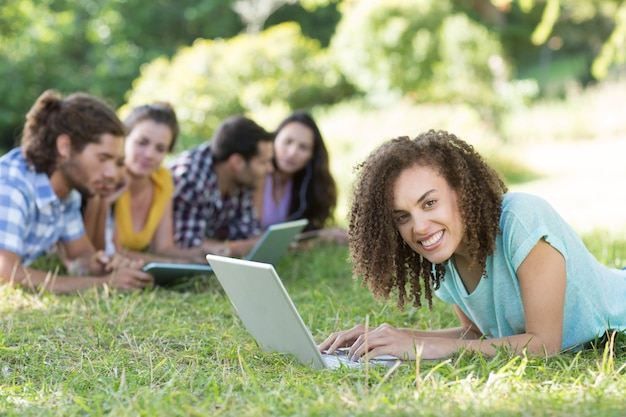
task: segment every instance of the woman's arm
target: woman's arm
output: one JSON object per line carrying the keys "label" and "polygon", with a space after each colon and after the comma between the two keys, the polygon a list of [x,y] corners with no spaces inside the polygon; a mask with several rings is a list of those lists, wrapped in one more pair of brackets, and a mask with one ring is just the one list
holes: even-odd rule
{"label": "woman's arm", "polygon": [[166,206],[162,217],[153,237],[151,246],[153,251],[158,255],[189,260],[198,263],[206,263],[206,254],[202,247],[188,248],[181,248],[175,245],[174,241],[173,212],[173,203],[171,197]]}
{"label": "woman's arm", "polygon": [[320,351],[326,351],[331,354],[336,350],[343,347],[350,347],[349,354],[358,358],[368,352],[370,357],[386,354],[393,355],[405,359],[415,359],[418,341],[440,339],[448,341],[452,347],[456,346],[455,340],[474,340],[483,336],[476,326],[458,307],[454,306],[455,310],[461,321],[461,326],[457,327],[435,330],[416,330],[405,328],[396,328],[386,323],[374,328],[367,329],[362,325],[358,325],[349,330],[333,333],[319,346]]}
{"label": "woman's arm", "polygon": [[401,329],[385,324],[367,331],[360,325],[346,331],[333,334],[319,346],[321,350],[333,351],[340,347],[350,346],[349,354],[357,358],[367,355],[371,357],[387,354],[409,359],[414,359],[418,353],[423,359],[436,359],[448,357],[462,348],[481,352],[488,355],[496,354],[498,347],[504,347],[519,353],[526,351],[532,354],[549,355],[555,354],[561,351],[566,278],[565,260],[559,252],[542,239],[531,251],[517,270],[526,324],[526,333],[506,337],[489,339],[481,338],[481,333],[472,321],[456,306],[456,311],[461,321],[461,327],[434,331],[419,331],[408,329]]}
{"label": "woman's arm", "polygon": [[152,243],[153,249],[156,254],[181,259],[185,259],[199,263],[206,263],[206,254],[211,253],[224,256],[242,257],[249,253],[259,241],[261,234],[252,238],[232,241],[224,241],[213,239],[205,239],[200,247],[186,248],[181,248],[175,245],[173,238],[172,204],[169,204],[169,208],[165,210],[164,217],[156,231]]}
{"label": "woman's arm", "polygon": [[83,219],[86,235],[92,243],[96,250],[105,250],[106,243],[105,242],[107,217],[109,206],[99,195],[94,195],[86,200],[85,205],[85,209],[83,213]]}
{"label": "woman's arm", "polygon": [[497,346],[503,346],[518,352],[526,351],[533,354],[550,355],[558,353],[561,349],[563,332],[565,295],[566,289],[566,265],[562,254],[544,240],[540,240],[517,269],[517,274],[520,285],[526,328],[525,333],[508,337],[489,339],[464,343],[462,346],[489,354],[494,354]]}
{"label": "woman's arm", "polygon": [[87,236],[96,250],[106,251],[107,247],[106,237],[107,231],[107,224],[113,203],[127,190],[129,182],[126,177],[122,177],[115,185],[115,189],[110,191],[107,195],[96,194],[85,201],[85,209],[83,213],[83,221],[86,231]]}
{"label": "woman's arm", "polygon": [[243,257],[249,254],[259,241],[262,235],[261,233],[259,235],[246,239],[227,241],[222,241],[214,239],[204,239],[202,247],[205,249],[206,253],[212,253],[217,255],[237,257]]}

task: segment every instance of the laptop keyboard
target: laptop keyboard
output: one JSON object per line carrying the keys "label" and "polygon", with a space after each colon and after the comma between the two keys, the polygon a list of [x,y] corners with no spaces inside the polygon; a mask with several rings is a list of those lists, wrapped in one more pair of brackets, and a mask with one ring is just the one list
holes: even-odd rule
{"label": "laptop keyboard", "polygon": [[[361,368],[366,362],[362,360],[356,361],[350,360],[347,354],[349,349],[339,349],[332,354],[322,353],[322,357],[325,362],[330,368],[335,369],[342,367],[342,366],[350,368]],[[390,356],[384,356],[386,357],[377,359],[375,358],[370,360],[368,364],[375,366],[391,366],[395,364],[398,359]]]}
{"label": "laptop keyboard", "polygon": [[360,361],[355,362],[350,360],[346,354],[322,354],[322,358],[329,368],[336,369],[342,367],[342,366],[350,368],[360,368],[364,364]]}

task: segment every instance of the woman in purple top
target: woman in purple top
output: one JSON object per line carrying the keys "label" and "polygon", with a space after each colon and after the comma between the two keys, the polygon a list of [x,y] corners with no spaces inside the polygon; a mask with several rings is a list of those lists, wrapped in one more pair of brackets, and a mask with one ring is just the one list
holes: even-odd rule
{"label": "woman in purple top", "polygon": [[305,218],[309,220],[306,231],[313,235],[336,242],[347,242],[347,235],[344,229],[324,229],[325,225],[332,222],[337,199],[336,185],[329,168],[329,160],[328,153],[319,129],[312,117],[304,111],[296,111],[282,121],[275,132],[274,153],[274,172],[267,175],[263,182],[257,189],[255,199],[258,212],[263,228],[283,221]]}

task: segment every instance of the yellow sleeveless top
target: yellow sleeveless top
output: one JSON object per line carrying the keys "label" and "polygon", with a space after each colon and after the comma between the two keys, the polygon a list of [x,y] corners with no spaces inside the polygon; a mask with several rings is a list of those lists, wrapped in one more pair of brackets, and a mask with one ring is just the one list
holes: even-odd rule
{"label": "yellow sleeveless top", "polygon": [[115,204],[115,210],[114,217],[121,247],[125,249],[140,251],[146,249],[150,244],[153,238],[155,232],[162,218],[165,208],[173,193],[173,180],[170,172],[166,167],[161,167],[149,177],[155,186],[152,204],[145,225],[141,231],[135,232],[133,227],[131,214],[130,201],[130,193],[128,190],[121,195]]}

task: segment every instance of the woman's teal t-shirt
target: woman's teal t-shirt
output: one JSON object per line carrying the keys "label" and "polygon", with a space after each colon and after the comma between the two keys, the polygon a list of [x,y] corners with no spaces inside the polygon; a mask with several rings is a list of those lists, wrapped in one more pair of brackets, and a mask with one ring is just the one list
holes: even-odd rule
{"label": "woman's teal t-shirt", "polygon": [[531,250],[542,238],[562,254],[566,262],[567,281],[566,286],[562,348],[576,347],[604,333],[607,329],[626,330],[626,271],[608,268],[596,260],[576,233],[554,209],[549,203],[539,197],[523,193],[506,193],[504,197],[500,222],[501,233],[497,236],[495,253],[486,260],[486,274],[472,293],[468,294],[452,262],[447,262],[445,277],[435,295],[445,301],[457,305],[478,327],[487,338],[496,338],[525,333],[525,322],[521,294],[516,271]]}

